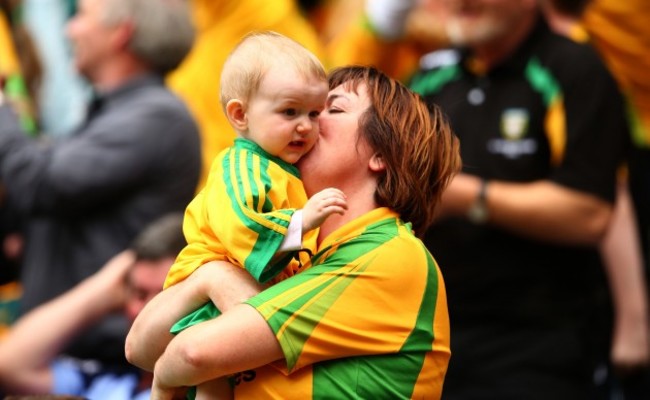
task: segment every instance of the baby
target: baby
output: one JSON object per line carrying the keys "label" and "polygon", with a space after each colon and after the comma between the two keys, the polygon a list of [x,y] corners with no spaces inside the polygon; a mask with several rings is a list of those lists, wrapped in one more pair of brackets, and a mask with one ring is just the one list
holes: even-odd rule
{"label": "baby", "polygon": [[[221,77],[221,102],[227,118],[237,133],[234,145],[220,153],[213,163],[205,188],[190,203],[185,213],[184,231],[188,244],[181,252],[166,279],[165,288],[184,280],[195,270],[210,261],[225,260],[246,269],[257,281],[273,283],[297,273],[302,264],[298,256],[301,251],[310,255],[315,248],[316,229],[333,213],[343,214],[347,206],[344,194],[336,188],[326,189],[307,199],[297,168],[293,165],[315,145],[319,134],[318,116],[325,105],[328,89],[326,72],[316,57],[297,42],[274,32],[250,33],[235,47],[224,65]],[[173,333],[221,314],[212,302],[177,322],[172,329]],[[197,387],[196,398],[215,398],[225,392],[223,382],[208,382]]]}

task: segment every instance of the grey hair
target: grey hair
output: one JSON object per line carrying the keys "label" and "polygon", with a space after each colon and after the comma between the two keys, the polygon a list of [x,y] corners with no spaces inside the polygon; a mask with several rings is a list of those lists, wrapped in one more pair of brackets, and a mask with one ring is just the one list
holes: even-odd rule
{"label": "grey hair", "polygon": [[128,21],[132,22],[134,31],[133,36],[129,44],[131,51],[159,73],[165,74],[175,69],[183,60],[189,52],[194,41],[195,29],[191,17],[187,0],[105,0],[103,22],[107,25],[112,25]]}

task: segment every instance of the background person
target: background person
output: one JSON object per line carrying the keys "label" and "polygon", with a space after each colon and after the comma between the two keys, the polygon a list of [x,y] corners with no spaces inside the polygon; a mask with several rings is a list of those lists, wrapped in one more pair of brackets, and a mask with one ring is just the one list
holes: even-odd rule
{"label": "background person", "polygon": [[[4,185],[6,206],[26,221],[23,257],[20,268],[22,288],[21,311],[26,312],[68,290],[96,271],[110,258],[126,248],[138,232],[159,216],[184,209],[195,192],[200,170],[200,143],[196,126],[183,103],[163,85],[163,76],[178,65],[190,49],[193,37],[193,29],[185,1],[127,0],[82,0],[76,15],[70,22],[67,33],[74,45],[76,67],[93,85],[97,98],[90,104],[87,118],[78,130],[60,142],[44,143],[25,137],[12,110],[6,105],[0,108],[0,179]],[[126,365],[122,344],[129,326],[122,316],[111,316],[71,343],[70,354],[85,359],[94,358],[104,363]]]}
{"label": "background person", "polygon": [[177,254],[186,243],[182,233],[182,213],[172,213],[157,219],[140,233],[129,248],[114,257],[96,273],[65,293],[31,311],[18,320],[0,342],[0,393],[15,395],[57,394],[78,395],[90,399],[148,399],[152,375],[133,368],[111,369],[99,369],[93,360],[73,359],[62,354],[67,344],[105,316],[115,313],[122,314],[131,322],[148,301],[161,290],[164,279]]}
{"label": "background person", "polygon": [[540,14],[538,1],[500,0],[496,1],[443,1],[449,39],[458,47],[426,55],[421,71],[412,80],[411,87],[445,110],[461,142],[464,167],[442,197],[440,221],[426,233],[425,243],[440,261],[447,278],[454,353],[445,385],[445,399],[481,398],[486,393],[498,398],[581,399],[595,395],[594,374],[597,366],[608,358],[611,328],[608,286],[598,248],[609,226],[616,189],[616,173],[625,156],[628,134],[622,98],[614,81],[594,50],[552,33]]}

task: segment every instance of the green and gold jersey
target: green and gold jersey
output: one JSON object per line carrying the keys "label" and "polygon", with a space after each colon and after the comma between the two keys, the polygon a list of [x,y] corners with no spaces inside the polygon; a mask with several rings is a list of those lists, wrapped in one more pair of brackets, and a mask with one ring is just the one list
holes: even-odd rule
{"label": "green and gold jersey", "polygon": [[444,283],[436,262],[419,239],[414,236],[409,225],[400,221],[397,214],[386,208],[379,208],[347,224],[329,236],[321,245],[310,266],[299,274],[279,283],[248,301],[268,322],[282,347],[286,361],[235,375],[235,397],[239,399],[275,398],[279,399],[354,398],[372,399],[439,398],[450,355],[449,340],[449,324]]}
{"label": "green and gold jersey", "polygon": [[[276,256],[276,252],[284,239],[294,211],[304,205],[307,199],[298,171],[294,166],[268,154],[253,142],[243,139],[236,139],[234,146],[223,151],[214,162],[206,187],[193,199],[186,209],[183,229],[188,245],[182,250],[167,276],[165,288],[185,279],[196,269],[209,261],[226,260],[243,267],[258,281],[267,282],[285,269],[284,275],[290,276],[297,268],[297,262],[292,259],[294,252],[287,252]],[[315,241],[315,230],[304,236],[303,245],[308,246]]]}

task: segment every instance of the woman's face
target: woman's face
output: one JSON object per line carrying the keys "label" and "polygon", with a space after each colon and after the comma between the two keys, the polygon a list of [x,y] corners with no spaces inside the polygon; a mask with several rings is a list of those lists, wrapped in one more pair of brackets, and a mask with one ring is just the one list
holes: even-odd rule
{"label": "woman's face", "polygon": [[368,108],[370,103],[367,93],[366,85],[358,85],[357,93],[348,89],[343,85],[336,87],[329,92],[325,108],[321,113],[319,119],[320,130],[319,139],[312,150],[300,160],[298,164],[307,194],[310,196],[323,189],[330,187],[336,187],[346,192],[360,186],[363,179],[367,179],[370,173],[368,163],[373,152],[364,140],[359,137],[359,119]]}

